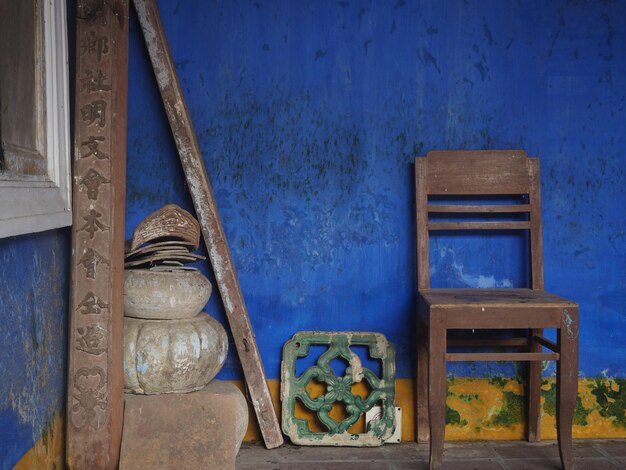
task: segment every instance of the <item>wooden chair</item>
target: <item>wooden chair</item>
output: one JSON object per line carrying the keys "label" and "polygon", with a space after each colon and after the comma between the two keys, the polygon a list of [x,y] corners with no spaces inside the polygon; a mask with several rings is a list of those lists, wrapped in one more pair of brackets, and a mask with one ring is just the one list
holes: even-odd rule
{"label": "wooden chair", "polygon": [[[528,157],[523,150],[501,151],[433,151],[415,161],[416,187],[418,295],[417,408],[417,442],[430,442],[430,470],[440,469],[442,461],[446,410],[446,361],[530,361],[527,384],[528,413],[527,436],[529,441],[539,441],[540,410],[541,360],[557,360],[557,433],[560,457],[564,469],[573,469],[572,448],[572,423],[577,394],[578,358],[578,304],[544,292],[539,169],[539,159]],[[429,233],[433,231],[524,230],[528,232],[530,245],[530,288],[478,288],[472,289],[430,288],[429,251]],[[448,331],[453,330],[486,329],[522,329],[526,336],[489,340],[482,339],[448,340]],[[521,204],[485,204],[485,198],[478,205],[448,204],[432,200],[444,195],[469,198],[523,195]],[[432,219],[432,214],[452,218],[517,216],[518,221],[460,221],[446,222]],[[520,352],[448,352],[448,346],[460,346],[471,351],[473,347],[503,346]],[[543,337],[543,328],[556,328],[557,343]]]}

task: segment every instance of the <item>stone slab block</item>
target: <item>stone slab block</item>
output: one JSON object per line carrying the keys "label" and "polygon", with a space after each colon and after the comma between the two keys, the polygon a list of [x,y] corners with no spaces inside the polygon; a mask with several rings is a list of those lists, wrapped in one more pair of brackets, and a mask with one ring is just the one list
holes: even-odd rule
{"label": "stone slab block", "polygon": [[204,393],[211,394],[219,394],[228,396],[237,401],[235,421],[236,421],[236,442],[237,442],[235,454],[238,454],[240,448],[247,430],[249,413],[247,401],[245,397],[238,387],[229,382],[218,380],[213,380],[204,388]]}
{"label": "stone slab block", "polygon": [[185,394],[169,394],[145,396],[126,394],[125,399],[124,423],[120,463],[120,470],[151,469],[209,469],[222,470],[235,469],[235,457],[243,436],[240,429],[248,424],[243,425],[241,415],[247,422],[247,412],[242,411],[242,400],[245,407],[245,399],[234,385],[219,381],[215,381],[202,390]]}

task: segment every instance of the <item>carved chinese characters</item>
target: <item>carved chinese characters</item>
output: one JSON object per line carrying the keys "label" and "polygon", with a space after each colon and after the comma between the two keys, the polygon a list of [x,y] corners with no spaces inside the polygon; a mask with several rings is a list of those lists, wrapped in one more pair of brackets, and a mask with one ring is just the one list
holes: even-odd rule
{"label": "carved chinese characters", "polygon": [[98,469],[115,468],[118,461],[121,434],[123,369],[122,364],[122,347],[124,220],[128,22],[128,0],[79,0],[77,7],[77,53],[75,127],[73,245],[70,321],[70,342],[68,374],[67,459],[68,467]]}
{"label": "carved chinese characters", "polygon": [[76,348],[86,353],[98,355],[106,352],[106,338],[104,329],[97,324],[92,324],[83,328],[77,328],[77,332],[78,334]]}
{"label": "carved chinese characters", "polygon": [[[87,55],[96,55],[98,62],[101,62],[102,57],[109,53],[109,38],[105,35],[99,35],[97,31],[93,30],[89,30],[82,35],[79,40],[79,54],[81,58]],[[107,20],[104,21],[104,26],[106,26]]]}
{"label": "carved chinese characters", "polygon": [[[109,183],[110,181],[97,171],[92,168],[80,179],[79,185],[84,187],[87,191],[87,195],[89,199],[94,200],[98,200],[99,189],[102,184]],[[79,187],[79,190],[84,189]]]}
{"label": "carved chinese characters", "polygon": [[83,314],[93,314],[100,315],[104,310],[107,314],[109,309],[108,304],[103,301],[96,295],[92,292],[88,292],[83,299],[78,305],[78,310]]}
{"label": "carved chinese characters", "polygon": [[90,427],[94,430],[99,429],[106,419],[106,392],[105,387],[106,373],[102,368],[98,367],[92,368],[81,368],[75,373],[74,390],[70,393],[74,403],[70,411],[73,417],[72,424],[75,428],[80,430],[86,427]]}
{"label": "carved chinese characters", "polygon": [[86,70],[84,76],[80,78],[80,92],[85,92],[89,93],[97,91],[111,91],[111,86],[104,83],[107,81],[107,77],[101,69],[96,70],[98,71]]}
{"label": "carved chinese characters", "polygon": [[87,146],[88,151],[83,153],[79,158],[86,158],[92,155],[100,160],[109,158],[109,155],[100,149],[99,146],[101,142],[105,141],[105,138],[101,136],[89,136],[88,140],[84,142],[81,142],[81,146]]}
{"label": "carved chinese characters", "polygon": [[99,231],[103,231],[108,230],[108,227],[99,220],[102,214],[93,209],[90,209],[88,214],[82,218],[87,222],[77,230],[82,231],[86,231],[90,234],[90,239],[93,239],[95,233]]}
{"label": "carved chinese characters", "polygon": [[83,266],[85,270],[85,274],[87,278],[95,280],[98,269],[101,264],[110,265],[109,261],[106,259],[95,250],[90,248],[88,248],[83,256],[79,261],[79,264]]}
{"label": "carved chinese characters", "polygon": [[80,108],[81,113],[82,121],[87,123],[88,127],[95,123],[98,127],[103,128],[106,124],[106,114],[107,102],[103,100],[96,100],[87,104]]}

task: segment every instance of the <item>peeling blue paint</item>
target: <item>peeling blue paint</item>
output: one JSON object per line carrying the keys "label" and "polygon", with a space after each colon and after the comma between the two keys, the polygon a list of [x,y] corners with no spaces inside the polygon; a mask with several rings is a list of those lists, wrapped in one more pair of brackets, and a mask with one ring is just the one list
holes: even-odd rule
{"label": "peeling blue paint", "polygon": [[[414,293],[416,283],[412,157],[435,148],[523,148],[542,159],[545,273],[546,289],[581,303],[581,371],[594,377],[607,368],[611,376],[626,376],[625,253],[625,174],[626,9],[625,2],[559,1],[364,1],[190,1],[159,0],[164,23],[216,197],[268,377],[278,378],[282,344],[296,331],[321,329],[380,331],[397,346],[398,377],[411,377],[414,365]],[[128,154],[127,236],[143,217],[168,202],[192,209],[140,32],[134,17],[131,22]],[[437,239],[431,256],[436,284],[457,286],[500,287],[527,285],[528,267],[516,253],[527,245],[519,236],[506,233],[500,237],[478,234],[465,243],[443,235]],[[453,376],[480,375],[494,370],[515,376],[516,366],[454,364]],[[233,346],[221,378],[241,377]],[[223,311],[216,293],[207,309],[225,323]]]}
{"label": "peeling blue paint", "polygon": [[0,469],[11,468],[26,453],[58,415],[62,414],[65,401],[67,304],[69,271],[69,230],[56,230],[37,234],[14,237],[0,240],[0,264],[2,271],[0,278],[0,312],[2,319],[0,330],[0,426]]}

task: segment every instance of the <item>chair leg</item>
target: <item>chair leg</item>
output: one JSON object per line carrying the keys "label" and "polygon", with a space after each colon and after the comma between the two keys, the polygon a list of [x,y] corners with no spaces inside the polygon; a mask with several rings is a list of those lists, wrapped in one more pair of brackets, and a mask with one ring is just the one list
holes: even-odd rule
{"label": "chair leg", "polygon": [[578,308],[565,309],[563,316],[563,323],[557,334],[558,343],[560,347],[560,359],[557,364],[557,436],[561,461],[564,470],[574,470],[572,443],[572,434],[573,414],[577,398],[578,370]]}
{"label": "chair leg", "polygon": [[[536,442],[540,441],[541,398],[541,392],[542,374],[540,361],[532,361],[528,363],[527,390],[528,421],[527,430],[527,440],[530,442]],[[531,343],[530,352],[541,352],[541,345],[532,341],[532,337],[535,335],[543,336],[543,329],[530,329],[530,335]]]}
{"label": "chair leg", "polygon": [[433,314],[429,327],[428,362],[428,373],[429,377],[428,388],[428,403],[430,434],[430,459],[429,470],[440,470],[442,463],[445,430],[446,392],[446,363],[445,359],[446,347],[446,330],[444,320]]}
{"label": "chair leg", "polygon": [[429,439],[428,394],[428,370],[427,327],[425,323],[418,318],[417,326],[418,330],[417,339],[418,343],[417,356],[417,376],[416,399],[417,421],[417,443],[427,443]]}

